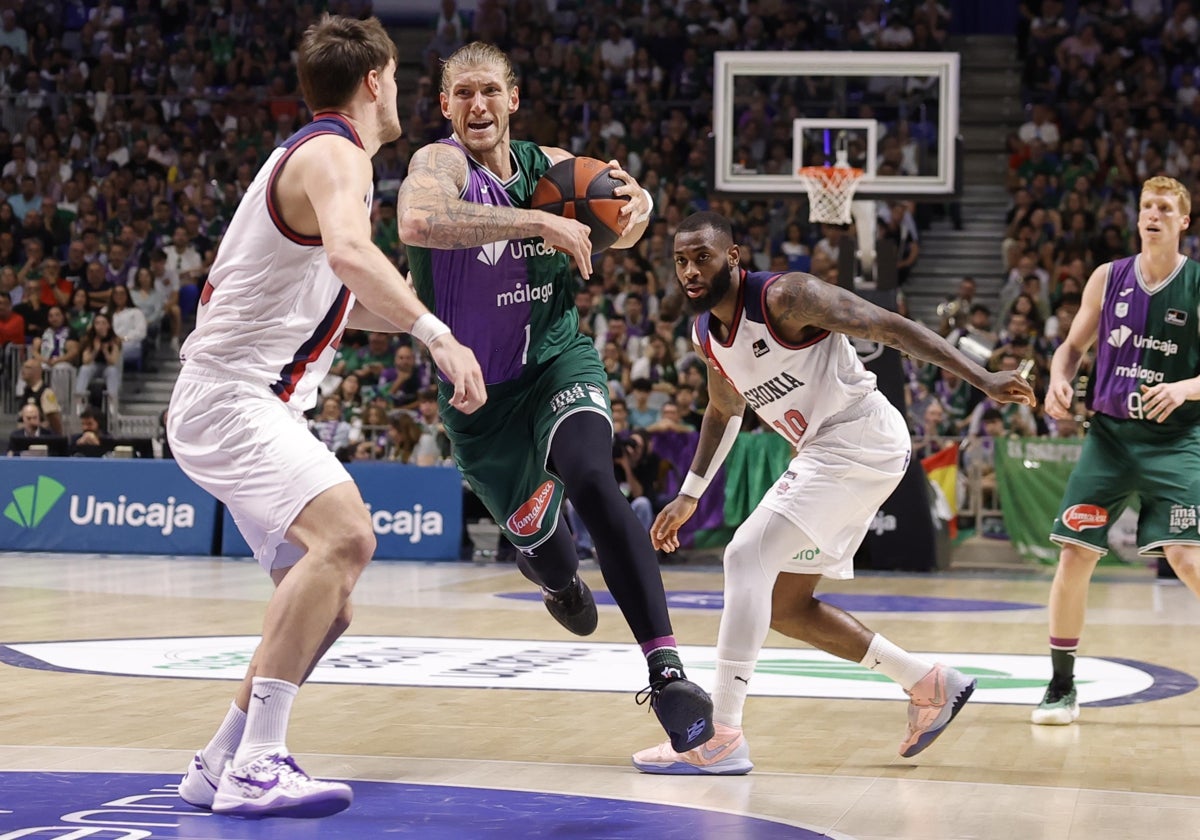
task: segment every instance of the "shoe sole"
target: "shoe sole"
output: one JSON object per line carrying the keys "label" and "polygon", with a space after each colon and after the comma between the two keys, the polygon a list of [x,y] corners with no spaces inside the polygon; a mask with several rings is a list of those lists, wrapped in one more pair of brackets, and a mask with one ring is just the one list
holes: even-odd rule
{"label": "shoe sole", "polygon": [[644,773],[662,775],[744,775],[750,772],[754,766],[752,762],[747,759],[739,759],[727,762],[721,762],[707,767],[694,765],[686,762],[672,762],[668,763],[652,762],[639,762],[635,759],[631,761],[635,768]]}
{"label": "shoe sole", "polygon": [[973,678],[964,688],[959,691],[952,704],[950,717],[939,728],[928,730],[920,735],[915,743],[905,751],[899,753],[903,757],[910,758],[919,754],[934,742],[948,727],[971,696],[976,688],[977,681]]}
{"label": "shoe sole", "polygon": [[351,806],[353,799],[352,792],[344,790],[333,790],[325,793],[311,795],[298,800],[276,800],[264,803],[248,802],[244,800],[218,796],[214,800],[212,811],[218,814],[256,819],[270,817],[316,819],[336,814]]}
{"label": "shoe sole", "polygon": [[716,732],[712,719],[713,705],[710,696],[696,684],[684,679],[670,681],[661,691],[655,704],[655,713],[670,739],[673,749],[678,753],[684,753],[710,740]]}
{"label": "shoe sole", "polygon": [[1031,715],[1031,723],[1038,725],[1060,726],[1069,725],[1078,719],[1081,711],[1076,703],[1073,707],[1047,710],[1039,708],[1034,709]]}
{"label": "shoe sole", "polygon": [[202,800],[198,799],[194,800],[186,795],[180,790],[178,794],[180,799],[189,805],[195,808],[211,812],[213,804],[213,799]]}

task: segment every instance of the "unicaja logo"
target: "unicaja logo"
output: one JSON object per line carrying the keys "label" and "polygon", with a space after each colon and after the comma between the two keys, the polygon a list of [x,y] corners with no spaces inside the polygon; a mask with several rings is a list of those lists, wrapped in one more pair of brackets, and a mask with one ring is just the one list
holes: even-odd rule
{"label": "unicaja logo", "polygon": [[508,240],[502,240],[495,242],[487,243],[481,246],[477,256],[477,260],[489,266],[495,266],[503,255],[508,245]]}
{"label": "unicaja logo", "polygon": [[35,528],[39,525],[65,492],[65,486],[54,479],[44,476],[39,476],[36,483],[16,488],[12,494],[12,500],[4,509],[4,516],[23,528]]}

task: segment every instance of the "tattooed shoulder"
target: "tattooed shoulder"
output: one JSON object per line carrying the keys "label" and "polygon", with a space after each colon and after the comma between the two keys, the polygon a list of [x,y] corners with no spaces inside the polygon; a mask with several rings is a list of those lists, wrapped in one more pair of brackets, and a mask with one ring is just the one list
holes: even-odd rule
{"label": "tattooed shoulder", "polygon": [[768,287],[766,298],[767,313],[772,327],[784,340],[793,343],[815,328],[823,328],[814,320],[814,314],[820,311],[822,306],[817,300],[823,283],[810,275],[796,272],[783,275]]}
{"label": "tattooed shoulder", "polygon": [[466,183],[468,169],[466,159],[459,150],[442,143],[431,143],[414,153],[410,166],[409,178],[417,178],[416,185],[424,189],[441,186],[444,191],[446,185],[453,185],[455,191],[460,190]]}
{"label": "tattooed shoulder", "polygon": [[855,337],[867,337],[882,341],[887,330],[880,317],[883,311],[856,295],[819,279],[812,275],[796,272],[785,275],[770,286],[767,296],[767,308],[772,325],[784,340],[800,344],[814,333],[823,330],[839,332]]}

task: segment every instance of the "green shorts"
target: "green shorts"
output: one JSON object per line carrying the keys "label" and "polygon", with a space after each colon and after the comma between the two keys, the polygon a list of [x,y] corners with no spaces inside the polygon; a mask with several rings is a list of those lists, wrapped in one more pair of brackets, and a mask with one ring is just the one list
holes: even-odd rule
{"label": "green shorts", "polygon": [[1070,477],[1058,515],[1051,531],[1052,542],[1077,544],[1107,554],[1107,531],[1135,495],[1141,504],[1136,538],[1141,556],[1163,557],[1163,546],[1177,544],[1200,544],[1197,519],[1200,508],[1200,428],[1164,435],[1160,428],[1144,421],[1115,419],[1098,413],[1093,418],[1078,461]]}
{"label": "green shorts", "polygon": [[533,548],[548,538],[555,528],[564,495],[563,484],[547,467],[551,440],[558,425],[566,416],[581,411],[597,412],[612,420],[605,372],[592,341],[582,335],[558,356],[539,367],[530,366],[519,379],[488,387],[488,402],[474,414],[465,415],[447,405],[452,392],[443,382],[439,397],[443,423],[452,445],[453,456],[464,477],[512,543],[519,548]]}

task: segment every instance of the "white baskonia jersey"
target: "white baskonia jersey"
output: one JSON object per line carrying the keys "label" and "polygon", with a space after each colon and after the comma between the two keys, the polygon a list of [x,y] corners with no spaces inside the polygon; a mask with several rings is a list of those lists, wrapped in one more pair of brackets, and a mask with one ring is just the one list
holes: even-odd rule
{"label": "white baskonia jersey", "polygon": [[706,356],[743,397],[764,423],[780,433],[798,450],[816,434],[821,424],[876,390],[876,377],[864,367],[847,336],[824,331],[802,345],[790,345],[777,338],[765,319],[766,290],[781,274],[743,271],[736,313],[726,342],[720,341],[709,332],[711,313],[700,314],[693,325],[693,337]]}
{"label": "white baskonia jersey", "polygon": [[[355,298],[332,271],[320,238],[304,236],[286,226],[274,202],[274,183],[291,153],[310,138],[331,133],[363,146],[352,126],[342,116],[323,112],[274,150],[257,174],[238,207],[225,234],[201,296],[196,328],[180,350],[185,365],[219,370],[265,385],[296,410],[305,411],[315,404],[318,385],[328,373]],[[372,198],[370,189],[365,197],[364,213],[369,214]]]}

